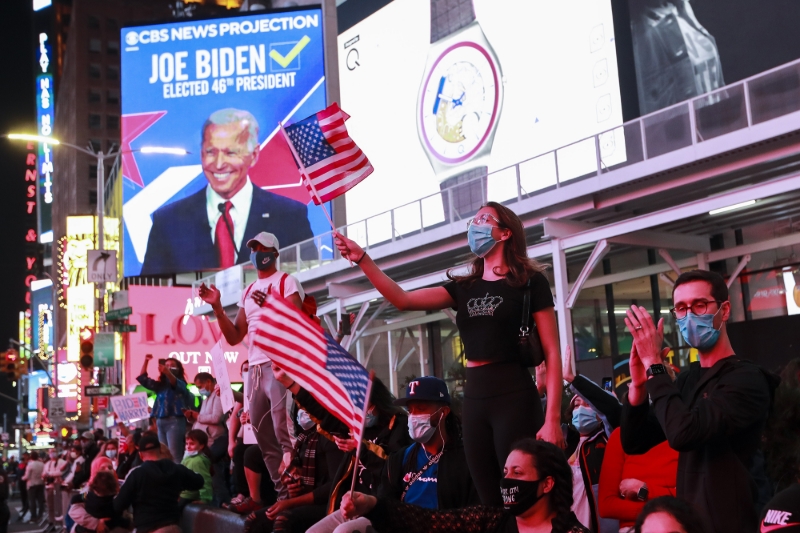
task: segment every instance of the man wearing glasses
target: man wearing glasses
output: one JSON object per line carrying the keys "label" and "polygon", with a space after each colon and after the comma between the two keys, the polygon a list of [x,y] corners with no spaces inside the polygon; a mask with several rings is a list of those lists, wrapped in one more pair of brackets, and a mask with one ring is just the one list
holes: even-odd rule
{"label": "man wearing glasses", "polygon": [[727,285],[721,276],[710,271],[696,270],[681,274],[673,287],[674,307],[671,311],[686,342],[698,350],[699,363],[694,363],[673,382],[662,363],[663,319],[656,325],[644,307],[633,306],[627,312],[625,323],[635,341],[630,354],[631,381],[627,397],[624,401],[621,425],[621,441],[626,454],[642,454],[665,439],[679,454],[676,496],[694,504],[716,533],[758,531],[757,482],[764,468],[758,461],[761,434],[770,408],[772,391],[776,385],[774,378],[754,364],[739,358],[731,347],[726,328],[731,312]]}

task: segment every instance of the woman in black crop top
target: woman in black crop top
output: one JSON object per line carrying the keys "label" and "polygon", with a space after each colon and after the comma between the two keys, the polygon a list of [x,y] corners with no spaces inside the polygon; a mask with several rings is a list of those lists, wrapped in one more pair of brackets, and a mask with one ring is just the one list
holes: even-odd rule
{"label": "woman in black crop top", "polygon": [[[564,438],[560,426],[560,408],[562,389],[561,361],[553,300],[543,267],[528,257],[523,225],[515,213],[501,204],[490,202],[481,208],[469,224],[468,239],[470,248],[476,256],[467,275],[459,276],[447,273],[451,281],[443,286],[406,291],[386,275],[357,243],[337,233],[336,242],[342,256],[359,265],[367,277],[388,301],[400,310],[436,310],[454,307],[457,311],[456,322],[465,347],[467,369],[463,408],[463,438],[469,468],[482,502],[488,505],[503,505],[498,488],[504,462],[514,442],[525,437],[536,437],[565,448]],[[529,278],[531,282],[531,311],[540,335],[547,365],[547,415],[543,415],[537,391],[529,371],[518,363],[516,357],[524,290]]]}

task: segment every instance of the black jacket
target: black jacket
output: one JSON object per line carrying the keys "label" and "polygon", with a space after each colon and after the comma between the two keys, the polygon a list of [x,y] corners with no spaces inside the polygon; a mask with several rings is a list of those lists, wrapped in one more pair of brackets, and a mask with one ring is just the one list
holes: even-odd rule
{"label": "black jacket", "polygon": [[[461,441],[446,444],[438,463],[437,495],[439,509],[451,509],[480,504],[480,500],[474,485],[467,463],[462,442]],[[420,444],[415,443],[410,446],[391,454],[385,465],[381,478],[377,496],[381,498],[389,498],[399,501],[405,488],[404,478],[407,473],[416,473],[417,458],[422,449]],[[408,459],[404,464],[403,459],[406,452],[411,447]]]}
{"label": "black jacket", "polygon": [[677,481],[677,496],[695,504],[702,515],[706,516],[716,533],[757,532],[756,485],[750,472],[754,458],[758,452],[762,432],[770,407],[774,381],[756,365],[732,356],[719,361],[711,368],[703,369],[696,362],[674,382],[666,375],[658,375],[648,380],[646,385],[652,406],[647,403],[634,407],[624,399],[620,435],[624,453],[640,455],[665,439],[679,454]]}
{"label": "black jacket", "polygon": [[204,483],[202,475],[193,472],[184,466],[165,459],[157,461],[147,461],[129,473],[113,503],[115,512],[120,513],[133,506],[134,525],[138,533],[145,533],[159,527],[179,523],[180,511],[178,500],[180,493],[185,490],[200,490]]}
{"label": "black jacket", "polygon": [[[359,463],[360,468],[356,480],[355,490],[373,495],[377,492],[383,468],[389,455],[403,448],[412,442],[408,434],[406,414],[399,413],[390,417],[382,414],[374,426],[365,428]],[[349,435],[349,428],[334,416],[315,400],[306,390],[301,388],[295,399],[298,405],[305,410],[313,420],[319,424],[319,431],[322,436],[332,439],[334,435],[345,438]],[[328,513],[338,509],[344,493],[350,489],[355,459],[355,450],[344,454],[334,479],[328,502]]]}
{"label": "black jacket", "polygon": [[[140,275],[146,275],[214,269],[220,267],[217,249],[212,240],[206,205],[206,187],[185,198],[166,205],[155,211],[152,216],[153,222]],[[308,219],[307,206],[295,200],[269,192],[254,185],[252,201],[243,239],[236,260],[236,264],[249,262],[250,249],[244,243],[261,231],[272,232],[277,238],[282,248],[314,237]]]}

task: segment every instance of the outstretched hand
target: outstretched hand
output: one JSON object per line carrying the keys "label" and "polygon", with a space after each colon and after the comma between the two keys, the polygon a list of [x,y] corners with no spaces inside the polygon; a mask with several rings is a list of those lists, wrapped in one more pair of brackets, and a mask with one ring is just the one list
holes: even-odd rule
{"label": "outstretched hand", "polygon": [[352,262],[360,261],[363,257],[365,252],[364,252],[363,248],[354,241],[344,236],[338,232],[334,232],[335,243],[342,257]]}
{"label": "outstretched hand", "polygon": [[220,304],[220,292],[213,283],[208,288],[203,282],[198,290],[198,296],[205,302],[213,307]]}

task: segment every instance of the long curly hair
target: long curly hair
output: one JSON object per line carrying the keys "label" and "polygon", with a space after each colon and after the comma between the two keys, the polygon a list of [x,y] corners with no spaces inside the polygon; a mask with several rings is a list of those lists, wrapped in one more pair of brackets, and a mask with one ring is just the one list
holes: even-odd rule
{"label": "long curly hair", "polygon": [[[511,231],[511,238],[499,244],[504,247],[503,255],[508,270],[505,274],[505,279],[510,286],[517,288],[521,287],[527,283],[528,279],[536,273],[545,271],[546,266],[528,257],[527,252],[527,244],[523,224],[519,217],[509,208],[499,203],[490,201],[482,206],[494,209],[500,222],[500,227]],[[475,281],[482,278],[484,271],[484,259],[476,256],[471,262],[468,274],[464,275],[455,275],[452,270],[447,273],[447,277],[467,287],[471,286]],[[503,275],[502,272],[495,271],[495,275]]]}
{"label": "long curly hair", "polygon": [[763,434],[763,448],[768,469],[771,479],[776,480],[776,490],[782,490],[800,479],[800,433],[797,428],[800,424],[800,358],[796,358],[789,361],[781,373],[781,381],[775,392],[773,406]]}
{"label": "long curly hair", "polygon": [[512,447],[512,451],[519,451],[531,457],[540,479],[552,476],[554,483],[553,489],[547,495],[551,510],[557,514],[552,521],[552,533],[568,533],[572,527],[572,513],[571,509],[573,502],[572,471],[562,450],[550,443],[532,438],[526,438],[516,442]]}

